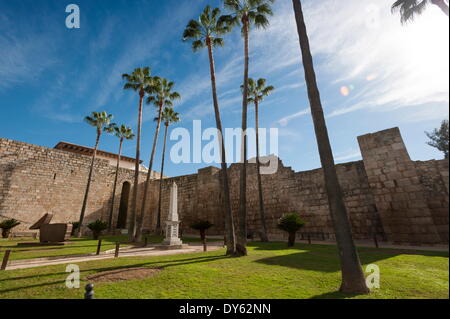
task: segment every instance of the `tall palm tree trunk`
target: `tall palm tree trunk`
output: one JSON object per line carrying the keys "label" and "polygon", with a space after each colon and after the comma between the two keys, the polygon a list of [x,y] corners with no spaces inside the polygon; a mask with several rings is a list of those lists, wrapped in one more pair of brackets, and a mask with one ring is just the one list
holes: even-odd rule
{"label": "tall palm tree trunk", "polygon": [[259,234],[262,242],[267,242],[269,241],[267,233],[267,229],[265,215],[264,200],[263,196],[262,181],[260,170],[260,159],[259,136],[259,104],[257,99],[255,99],[255,118],[256,140],[256,147],[257,179],[258,183],[259,201],[259,209],[261,221],[262,230]]}
{"label": "tall palm tree trunk", "polygon": [[303,60],[304,69],[312,115],[325,181],[332,221],[334,226],[341,265],[342,279],[340,291],[346,293],[368,293],[369,290],[366,285],[362,269],[357,251],[353,241],[351,230],[346,208],[344,204],[342,192],[339,184],[323,111],[320,98],[320,94],[318,89],[308,37],[300,0],[293,0],[294,9]]}
{"label": "tall palm tree trunk", "polygon": [[153,164],[156,151],[157,144],[161,123],[161,118],[163,107],[162,103],[159,106],[157,126],[155,131],[153,143],[152,150],[149,163],[149,166],[146,179],[145,186],[142,203],[141,208],[141,213],[138,225],[138,229],[136,235],[136,241],[141,241],[142,237],[142,233],[144,224],[145,214],[145,208],[147,200],[149,185],[150,185],[151,175],[153,168]]}
{"label": "tall palm tree trunk", "polygon": [[136,228],[137,212],[137,202],[139,182],[140,166],[140,152],[141,138],[142,124],[143,102],[145,93],[142,89],[139,93],[140,98],[139,102],[138,119],[137,140],[136,153],[135,171],[132,204],[130,224],[129,225],[129,239],[131,242],[135,241]]}
{"label": "tall palm tree trunk", "polygon": [[243,17],[244,39],[244,54],[245,58],[244,73],[244,78],[242,122],[241,158],[242,156],[240,183],[240,189],[239,212],[238,218],[239,222],[238,233],[238,237],[236,247],[236,254],[239,256],[243,256],[247,255],[247,250],[246,246],[247,242],[247,219],[246,204],[247,200],[246,196],[247,178],[247,119],[248,97],[248,88],[249,66],[249,32],[248,17]]}
{"label": "tall palm tree trunk", "polygon": [[97,134],[95,146],[94,151],[92,157],[89,174],[88,176],[88,180],[86,188],[79,220],[79,224],[76,235],[77,237],[81,237],[82,231],[82,227],[85,215],[85,211],[86,211],[89,193],[93,174],[93,169],[95,161],[97,155],[97,151],[101,134],[101,131],[98,131]]}
{"label": "tall palm tree trunk", "polygon": [[231,201],[229,185],[229,180],[226,160],[225,145],[223,134],[222,124],[220,116],[219,106],[217,94],[215,71],[215,65],[211,41],[208,37],[207,42],[209,58],[212,89],[213,100],[216,124],[220,140],[221,160],[221,174],[223,198],[225,217],[227,255],[234,255],[236,251],[236,242],[233,213],[231,207]]}
{"label": "tall palm tree trunk", "polygon": [[112,196],[110,211],[108,223],[109,225],[109,229],[108,227],[109,232],[112,232],[113,228],[113,214],[114,210],[115,196],[117,185],[119,168],[120,164],[122,150],[123,142],[123,138],[120,138],[119,149],[118,157],[117,160],[116,171],[115,176],[113,189]]}
{"label": "tall palm tree trunk", "polygon": [[165,130],[163,142],[163,149],[161,167],[159,190],[158,208],[157,219],[156,229],[158,232],[161,228],[161,215],[162,195],[162,187],[164,168],[165,154],[166,148],[166,144],[168,129],[169,125],[167,122],[165,125]]}
{"label": "tall palm tree trunk", "polygon": [[449,7],[447,3],[443,0],[431,0],[431,2],[435,5],[437,5],[448,17],[449,15]]}

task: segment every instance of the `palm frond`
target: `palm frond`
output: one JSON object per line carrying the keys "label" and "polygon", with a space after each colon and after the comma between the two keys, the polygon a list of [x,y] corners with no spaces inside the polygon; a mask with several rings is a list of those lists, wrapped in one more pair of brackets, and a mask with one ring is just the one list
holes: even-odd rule
{"label": "palm frond", "polygon": [[267,28],[270,24],[268,18],[263,14],[256,14],[254,18],[253,23],[257,28]]}
{"label": "palm frond", "polygon": [[254,26],[257,28],[267,28],[269,25],[269,21],[268,16],[274,15],[271,5],[275,0],[225,0],[224,3],[225,8],[231,13],[223,16],[219,19],[222,24],[226,24],[232,26],[241,26],[241,32],[243,36],[247,31],[244,27],[244,23],[248,20],[248,29],[250,30]]}
{"label": "palm frond", "polygon": [[401,23],[404,24],[410,21],[413,21],[416,15],[422,14],[425,9],[430,2],[429,0],[398,0],[394,2],[391,8],[392,12],[399,11],[401,16]]}
{"label": "palm frond", "polygon": [[223,38],[215,38],[214,40],[213,38],[212,45],[215,47],[222,47],[224,46],[224,42]]}
{"label": "palm frond", "polygon": [[259,14],[271,16],[273,15],[273,11],[271,7],[268,3],[264,3],[256,8],[256,12]]}
{"label": "palm frond", "polygon": [[108,125],[103,128],[103,131],[107,133],[114,133],[116,129],[117,125],[116,123],[112,123]]}
{"label": "palm frond", "polygon": [[[166,122],[166,125],[168,125],[172,123],[180,122],[179,113],[175,112],[173,108],[171,107],[165,107],[161,115],[161,119]],[[159,120],[158,117],[157,119]]]}
{"label": "palm frond", "polygon": [[146,67],[142,68],[135,68],[133,72],[130,74],[125,74],[127,73],[122,74],[122,80],[123,78],[126,82],[124,85],[124,89],[127,90],[140,91],[142,88],[144,91],[147,86],[151,85],[152,81],[153,81],[151,76],[150,75],[151,71],[150,67]]}
{"label": "palm frond", "polygon": [[240,0],[224,0],[224,6],[227,10],[231,11],[235,11],[236,12],[240,10],[241,9],[241,5]]}
{"label": "palm frond", "polygon": [[192,39],[197,39],[201,37],[202,33],[202,27],[198,21],[194,20],[190,20],[183,34],[183,39],[184,41]]}
{"label": "palm frond", "polygon": [[90,117],[91,116],[86,116],[84,119],[84,121],[90,125],[94,126],[98,126],[97,125],[95,121],[94,118]]}
{"label": "palm frond", "polygon": [[219,37],[231,31],[232,29],[231,23],[235,21],[231,16],[221,16],[221,12],[219,8],[211,8],[208,4],[204,9],[197,20],[190,20],[185,29],[183,35],[183,41],[192,40],[192,50],[196,52],[206,47],[211,39],[213,46],[219,46],[223,45],[223,40],[214,40],[221,38]]}
{"label": "palm frond", "polygon": [[113,115],[106,112],[92,112],[90,116],[86,116],[84,120],[88,124],[95,127],[99,130],[100,133],[103,129],[103,131],[108,132],[114,129],[110,124],[113,118]]}
{"label": "palm frond", "polygon": [[173,102],[170,100],[164,100],[163,106],[164,105],[169,107],[173,107]]}
{"label": "palm frond", "polygon": [[152,104],[157,105],[157,100],[155,96],[148,96],[146,100],[147,105],[148,104]]}
{"label": "palm frond", "polygon": [[200,40],[197,40],[192,43],[192,50],[195,52],[199,51],[199,50],[204,48],[205,46],[206,48],[206,43],[204,41]]}

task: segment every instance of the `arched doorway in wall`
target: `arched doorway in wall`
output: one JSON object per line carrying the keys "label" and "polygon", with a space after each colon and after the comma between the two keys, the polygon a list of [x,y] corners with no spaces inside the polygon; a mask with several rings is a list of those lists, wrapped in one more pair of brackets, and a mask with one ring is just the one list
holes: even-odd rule
{"label": "arched doorway in wall", "polygon": [[126,227],[127,221],[128,207],[131,184],[130,182],[124,182],[122,188],[120,203],[119,210],[118,220],[116,229],[125,229]]}

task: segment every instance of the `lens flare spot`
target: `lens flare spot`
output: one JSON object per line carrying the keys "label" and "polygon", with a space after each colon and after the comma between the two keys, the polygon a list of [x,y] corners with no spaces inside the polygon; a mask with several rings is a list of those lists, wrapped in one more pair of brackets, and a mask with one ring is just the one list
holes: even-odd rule
{"label": "lens flare spot", "polygon": [[350,88],[346,86],[342,86],[340,89],[340,92],[342,96],[348,96],[350,93]]}
{"label": "lens flare spot", "polygon": [[375,74],[371,74],[367,76],[366,79],[368,81],[372,81],[376,79],[377,77],[377,75]]}

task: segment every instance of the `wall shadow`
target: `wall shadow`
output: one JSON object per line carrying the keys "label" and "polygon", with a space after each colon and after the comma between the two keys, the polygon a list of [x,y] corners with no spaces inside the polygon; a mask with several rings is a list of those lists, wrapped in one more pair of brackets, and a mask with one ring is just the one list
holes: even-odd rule
{"label": "wall shadow", "polygon": [[[0,176],[0,185],[3,189],[0,195],[0,207],[2,207],[3,203],[6,201],[8,193],[11,188],[11,183],[13,174],[15,170],[19,168],[27,162],[23,160],[15,160],[9,162],[6,164],[0,164],[0,172],[3,172]],[[0,219],[8,219],[13,218],[12,215],[6,215],[0,211]],[[15,154],[11,154],[0,156],[0,160],[17,155],[17,153],[13,153]],[[28,223],[24,221],[14,218],[23,223]]]}
{"label": "wall shadow", "polygon": [[[274,265],[298,269],[314,271],[329,272],[336,272],[341,270],[340,266],[337,247],[328,245],[314,245],[298,244],[293,247],[288,249],[301,251],[291,254],[271,257],[255,260],[255,262],[270,265]],[[359,256],[362,264],[370,264],[397,256],[402,255],[416,255],[431,256],[448,257],[448,252],[424,251],[418,251],[403,249],[399,250],[393,249],[386,249],[366,248],[358,248]],[[250,243],[257,250],[280,250],[280,244],[274,243],[266,244]]]}

